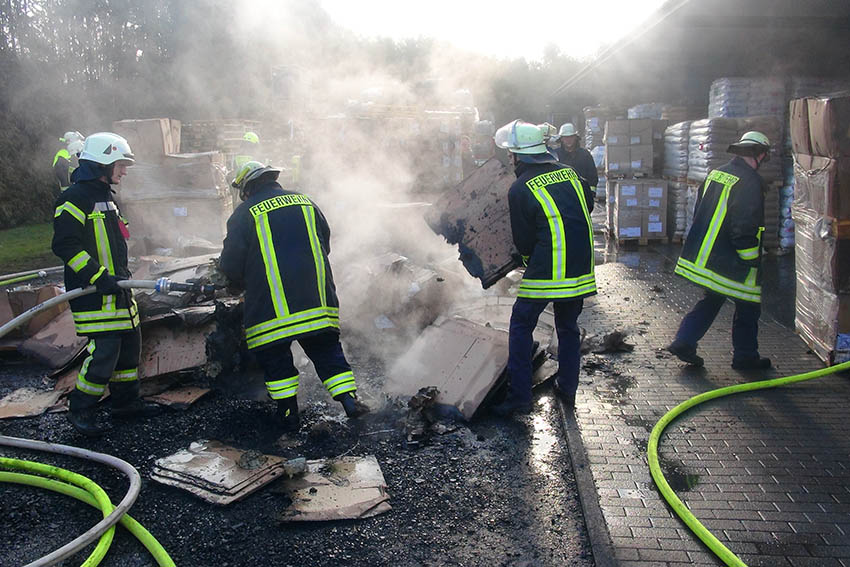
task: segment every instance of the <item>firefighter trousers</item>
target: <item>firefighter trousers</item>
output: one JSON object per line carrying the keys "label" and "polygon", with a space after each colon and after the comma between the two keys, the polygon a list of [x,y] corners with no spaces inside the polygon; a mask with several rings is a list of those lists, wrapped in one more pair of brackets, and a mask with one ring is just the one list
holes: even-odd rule
{"label": "firefighter trousers", "polygon": [[141,350],[141,333],[138,327],[131,331],[92,336],[87,347],[88,355],[84,361],[78,376],[75,389],[69,396],[69,411],[74,412],[94,406],[104,393],[108,385],[113,406],[120,406],[128,404],[137,398],[139,394],[138,368]]}
{"label": "firefighter trousers", "polygon": [[[333,331],[325,331],[317,334],[298,338],[297,341],[314,365],[319,378],[332,397],[356,390],[355,379],[351,368],[343,352],[338,333]],[[291,349],[292,341],[281,341],[272,344],[265,348],[255,350],[254,353],[265,374],[266,386],[270,397],[276,401],[297,396],[299,381],[299,372],[294,364]]]}
{"label": "firefighter trousers", "polygon": [[[509,358],[508,362],[509,382],[509,397],[520,402],[531,402],[533,362],[533,333],[540,315],[549,303],[518,298],[513,306],[509,329]],[[581,351],[581,336],[577,321],[583,307],[583,299],[553,302],[555,325],[558,338],[558,355],[559,367],[556,379],[563,392],[575,393],[578,387]]]}

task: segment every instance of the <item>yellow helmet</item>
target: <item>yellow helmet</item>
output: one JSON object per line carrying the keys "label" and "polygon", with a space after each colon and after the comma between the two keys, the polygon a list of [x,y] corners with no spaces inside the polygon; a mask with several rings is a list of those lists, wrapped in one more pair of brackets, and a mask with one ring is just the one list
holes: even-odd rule
{"label": "yellow helmet", "polygon": [[253,144],[259,144],[259,138],[257,134],[253,132],[249,131],[250,132],[246,132],[243,136],[243,140],[247,141]]}

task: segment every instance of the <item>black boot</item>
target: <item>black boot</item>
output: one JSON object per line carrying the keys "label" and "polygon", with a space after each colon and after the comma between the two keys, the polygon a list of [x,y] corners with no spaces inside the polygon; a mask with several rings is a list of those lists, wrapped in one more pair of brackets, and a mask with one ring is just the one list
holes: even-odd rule
{"label": "black boot", "polygon": [[296,396],[277,400],[277,414],[278,420],[285,432],[297,432],[300,428],[300,419]]}
{"label": "black boot", "polygon": [[490,407],[490,411],[495,415],[501,417],[508,417],[514,414],[529,414],[533,409],[531,401],[521,401],[510,395],[510,392],[507,398],[502,402],[496,405]]}
{"label": "black boot", "polygon": [[74,428],[79,432],[87,436],[99,436],[109,431],[110,427],[106,425],[98,425],[96,418],[96,407],[89,408],[79,409],[68,412],[67,417]]}
{"label": "black boot", "polygon": [[575,408],[576,394],[568,392],[561,387],[556,378],[552,383],[552,388],[554,393],[558,398],[562,400],[568,410],[571,410]]}
{"label": "black boot", "polygon": [[149,418],[162,413],[162,406],[154,403],[143,401],[137,397],[128,403],[113,406],[111,413],[112,417],[118,419]]}
{"label": "black boot", "polygon": [[352,392],[346,392],[335,397],[334,399],[342,404],[344,410],[348,418],[357,418],[369,412],[370,408],[358,400]]}
{"label": "black boot", "polygon": [[678,341],[674,341],[667,348],[668,351],[684,362],[697,367],[701,367],[705,364],[703,358],[697,355],[695,347]]}

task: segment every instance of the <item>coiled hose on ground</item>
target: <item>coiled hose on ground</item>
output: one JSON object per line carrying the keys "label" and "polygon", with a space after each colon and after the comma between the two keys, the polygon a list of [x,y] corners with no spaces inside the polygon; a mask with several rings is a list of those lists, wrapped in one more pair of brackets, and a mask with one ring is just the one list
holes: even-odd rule
{"label": "coiled hose on ground", "polygon": [[[174,567],[174,563],[163,548],[147,530],[126,514],[138,496],[142,480],[135,468],[127,462],[112,456],[75,447],[0,435],[0,445],[48,452],[76,457],[112,466],[125,474],[131,483],[127,493],[117,507],[113,506],[105,492],[95,483],[86,477],[58,467],[17,459],[0,457],[0,475],[0,482],[11,482],[45,488],[68,495],[101,509],[105,518],[71,542],[43,557],[26,565],[26,567],[43,567],[55,564],[73,555],[96,540],[100,540],[94,550],[84,562],[82,567],[95,567],[101,562],[112,542],[115,524],[119,522],[135,535],[151,553],[160,567]],[[26,473],[8,471],[26,471]]]}
{"label": "coiled hose on ground", "polygon": [[782,386],[813,379],[850,369],[850,361],[809,372],[786,377],[742,384],[716,389],[693,397],[678,405],[664,415],[653,428],[648,442],[647,453],[651,475],[662,495],[674,511],[700,540],[728,566],[737,567],[746,567],[745,563],[736,555],[726,547],[707,529],[699,521],[676,495],[666,480],[661,470],[658,455],[658,443],[664,430],[673,420],[684,412],[706,401],[738,393]]}

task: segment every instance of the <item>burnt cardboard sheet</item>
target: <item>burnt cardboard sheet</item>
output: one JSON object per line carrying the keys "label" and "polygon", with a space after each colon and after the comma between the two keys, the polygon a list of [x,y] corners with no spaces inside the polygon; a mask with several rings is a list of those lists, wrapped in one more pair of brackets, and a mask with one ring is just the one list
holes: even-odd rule
{"label": "burnt cardboard sheet", "polygon": [[21,354],[32,357],[52,368],[59,368],[71,362],[86,346],[88,338],[77,336],[73,320],[72,311],[64,310],[34,335],[23,342],[18,349]]}
{"label": "burnt cardboard sheet", "polygon": [[145,399],[176,409],[185,409],[202,397],[211,391],[210,389],[196,386],[184,386],[175,388],[150,396]]}
{"label": "burnt cardboard sheet", "polygon": [[151,478],[160,483],[184,489],[210,502],[224,505],[241,499],[280,477],[284,470],[284,458],[261,454],[255,451],[247,451],[228,446],[213,440],[201,440],[191,443],[187,449],[183,449],[172,455],[156,460]]}
{"label": "burnt cardboard sheet", "polygon": [[454,406],[466,420],[471,418],[490,392],[499,382],[506,368],[508,356],[508,332],[459,318],[439,320],[424,330],[407,352],[398,359],[390,372],[386,387],[387,393],[404,396],[414,396],[422,387],[435,386],[439,391],[437,403]]}
{"label": "burnt cardboard sheet", "polygon": [[64,411],[67,407],[63,397],[74,388],[79,365],[60,374],[52,390],[45,390],[34,388],[20,388],[10,393],[0,400],[0,419],[35,416],[50,411]]}
{"label": "burnt cardboard sheet", "polygon": [[450,244],[458,244],[461,261],[471,275],[481,280],[483,288],[488,288],[519,265],[515,252],[511,232],[507,192],[516,177],[512,171],[493,158],[486,162],[452,189],[445,192],[424,218],[434,232],[445,237]]}
{"label": "burnt cardboard sheet", "polygon": [[304,521],[320,521],[367,518],[383,513],[391,509],[387,487],[379,464],[374,456],[346,457],[324,460],[311,460],[306,462],[307,470],[303,476],[284,480],[278,490],[287,494],[293,502],[282,513],[278,519],[285,522]]}
{"label": "burnt cardboard sheet", "polygon": [[176,318],[170,321],[166,320],[145,327],[143,333],[142,351],[140,369],[140,376],[144,378],[202,366],[206,363],[206,353],[205,348],[206,336],[215,330],[215,323],[211,322],[195,327],[188,327]]}

